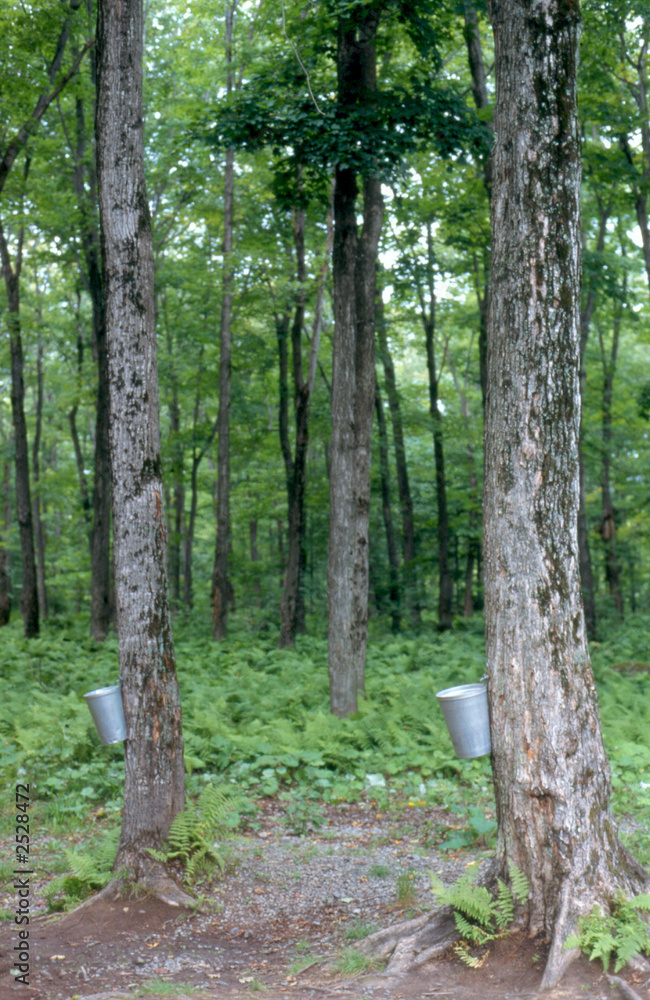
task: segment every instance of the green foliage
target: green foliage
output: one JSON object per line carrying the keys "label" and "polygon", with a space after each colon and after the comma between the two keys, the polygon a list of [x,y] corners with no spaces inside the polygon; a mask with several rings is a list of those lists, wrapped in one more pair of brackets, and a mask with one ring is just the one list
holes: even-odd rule
{"label": "green foliage", "polygon": [[481,961],[472,956],[469,949],[474,945],[483,946],[498,938],[506,935],[514,917],[515,902],[524,903],[529,895],[528,878],[513,865],[509,865],[510,886],[501,879],[497,879],[496,893],[492,893],[484,886],[477,884],[470,870],[451,885],[445,885],[439,877],[432,873],[431,880],[432,890],[440,904],[453,907],[455,923],[462,939],[456,950],[462,960],[470,966],[476,966]]}
{"label": "green foliage", "polygon": [[591,960],[601,959],[605,973],[613,960],[615,973],[619,971],[637,954],[650,954],[650,929],[645,915],[650,913],[650,894],[640,894],[627,900],[623,894],[619,894],[612,903],[609,913],[604,913],[599,906],[595,906],[591,912],[580,921],[578,932],[567,939],[565,948],[578,947],[586,953]]}
{"label": "green foliage", "polygon": [[320,804],[316,801],[317,793],[302,794],[298,791],[294,791],[281,796],[281,800],[284,804],[284,822],[290,832],[297,836],[303,836],[309,832],[318,830],[326,821]]}
{"label": "green foliage", "polygon": [[227,784],[209,784],[204,788],[195,804],[191,804],[175,817],[162,850],[149,849],[151,856],[164,863],[176,862],[183,867],[185,880],[191,885],[201,876],[211,875],[216,869],[223,871],[226,865],[225,846],[231,840],[241,821],[241,811],[245,804],[243,796]]}
{"label": "green foliage", "polygon": [[439,850],[448,851],[469,848],[491,848],[495,846],[496,842],[497,825],[496,820],[487,818],[483,809],[477,806],[470,806],[468,811],[467,826],[464,828],[452,830],[437,846]]}
{"label": "green foliage", "polygon": [[68,869],[64,874],[54,878],[45,888],[44,893],[51,911],[67,910],[76,905],[91,894],[107,885],[113,875],[113,867],[116,855],[119,836],[117,832],[112,833],[98,842],[91,845],[91,850],[78,851],[66,849],[65,856]]}

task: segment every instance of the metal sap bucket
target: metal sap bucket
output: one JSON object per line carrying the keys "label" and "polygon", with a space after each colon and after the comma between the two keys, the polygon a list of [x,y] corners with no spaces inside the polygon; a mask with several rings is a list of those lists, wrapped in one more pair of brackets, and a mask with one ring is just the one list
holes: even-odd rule
{"label": "metal sap bucket", "polygon": [[473,683],[445,689],[436,694],[442,710],[457,758],[468,759],[491,753],[491,746],[487,691],[487,686],[483,683]]}
{"label": "metal sap bucket", "polygon": [[94,721],[102,744],[107,745],[123,741],[127,734],[122,700],[121,683],[94,690],[83,694]]}

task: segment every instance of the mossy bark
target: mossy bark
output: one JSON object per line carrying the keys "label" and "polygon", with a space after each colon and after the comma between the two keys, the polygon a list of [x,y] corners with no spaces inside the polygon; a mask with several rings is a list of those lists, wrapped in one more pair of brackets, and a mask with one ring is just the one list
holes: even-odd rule
{"label": "mossy bark", "polygon": [[106,321],[109,375],[115,575],[120,668],[128,736],[125,742],[125,786],[122,829],[117,861],[136,880],[146,876],[152,865],[146,848],[160,846],[175,815],[184,805],[184,768],[180,702],[171,629],[166,564],[166,540],[161,473],[151,224],[144,180],[142,100],[142,0],[103,0],[99,6],[98,32],[99,78],[97,117],[98,179],[106,301]]}
{"label": "mossy bark", "polygon": [[[335,230],[333,252],[334,308],[335,323],[332,368],[332,421],[330,483],[330,529],[328,559],[328,647],[331,711],[343,717],[356,712],[358,695],[364,691],[368,612],[368,571],[371,443],[375,382],[374,353],[374,326],[377,253],[383,215],[383,202],[379,180],[373,176],[363,179],[363,227],[357,230],[357,178],[349,166],[337,166],[334,205]],[[343,108],[374,100],[377,85],[375,39],[380,12],[369,6],[357,23],[342,16],[339,24],[337,65],[339,101]]]}
{"label": "mossy bark", "polygon": [[621,889],[631,894],[646,876],[620,844],[609,812],[610,772],[602,742],[597,697],[589,657],[580,587],[577,518],[579,506],[580,334],[580,152],[576,105],[579,11],[574,0],[493,0],[490,10],[494,30],[497,96],[492,199],[492,278],[488,333],[488,383],[485,438],[486,462],[484,513],[487,656],[498,829],[497,863],[502,868],[512,861],[531,881],[527,920],[531,935],[544,934],[552,943],[543,985],[552,986],[571,957],[562,947],[579,916]]}

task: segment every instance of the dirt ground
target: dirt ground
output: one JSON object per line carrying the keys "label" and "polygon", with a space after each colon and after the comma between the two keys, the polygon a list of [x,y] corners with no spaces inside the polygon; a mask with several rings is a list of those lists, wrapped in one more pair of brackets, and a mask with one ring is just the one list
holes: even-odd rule
{"label": "dirt ground", "polygon": [[[492,945],[479,969],[469,969],[452,954],[428,963],[400,981],[385,979],[380,968],[354,973],[349,956],[362,929],[388,925],[432,905],[427,876],[432,869],[449,881],[461,874],[473,858],[466,850],[443,855],[427,845],[422,810],[399,816],[378,816],[370,805],[328,808],[322,826],[299,837],[289,834],[275,803],[268,801],[260,828],[247,834],[237,848],[237,860],[223,877],[201,889],[209,914],[184,911],[146,897],[96,900],[65,916],[37,915],[30,921],[28,985],[15,981],[12,972],[18,927],[12,923],[0,924],[0,1000],[133,1000],[137,997],[165,996],[174,1000],[250,1000],[258,995],[265,1000],[328,1000],[416,1000],[440,997],[455,1000],[523,1000],[537,995],[546,949],[519,932]],[[559,987],[545,995],[549,1000],[616,1000],[625,994],[606,979],[599,964],[581,958],[572,965]],[[628,969],[620,974],[641,1000],[650,1000],[648,976]],[[427,811],[426,825],[430,829],[431,811]]]}

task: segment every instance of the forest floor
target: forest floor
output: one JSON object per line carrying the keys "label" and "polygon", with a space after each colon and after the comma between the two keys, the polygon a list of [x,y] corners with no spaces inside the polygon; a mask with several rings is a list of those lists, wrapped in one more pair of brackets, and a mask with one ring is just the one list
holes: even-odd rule
{"label": "forest floor", "polygon": [[[488,854],[480,849],[437,852],[430,832],[454,823],[448,812],[408,807],[381,815],[371,802],[324,807],[315,826],[307,822],[301,836],[290,832],[278,799],[263,800],[257,824],[235,844],[233,858],[223,876],[201,886],[203,913],[180,910],[148,897],[97,899],[66,915],[48,915],[37,881],[33,885],[29,985],[15,982],[11,973],[17,928],[13,921],[0,924],[0,1000],[134,1000],[139,997],[164,996],[172,1000],[316,1000],[436,1000],[521,1000],[536,996],[544,965],[545,949],[519,932],[491,945],[480,968],[468,969],[452,952],[398,981],[383,978],[381,967],[364,967],[353,944],[366,933],[423,911],[434,904],[428,881],[431,870],[449,882],[461,875],[472,861],[484,862]],[[557,989],[544,995],[550,1000],[609,1000],[622,995],[603,974],[601,964],[581,958],[572,965]],[[647,977],[628,969],[620,974],[642,1000],[650,1000]],[[15,905],[11,886],[4,886],[0,901],[8,909]]]}

